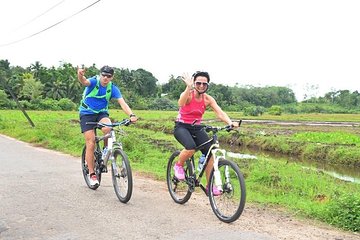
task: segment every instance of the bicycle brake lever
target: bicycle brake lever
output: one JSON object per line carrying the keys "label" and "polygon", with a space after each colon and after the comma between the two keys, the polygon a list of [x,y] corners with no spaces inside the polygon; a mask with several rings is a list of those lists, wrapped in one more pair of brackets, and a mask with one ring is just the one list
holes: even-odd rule
{"label": "bicycle brake lever", "polygon": [[206,132],[210,132],[212,129],[212,127],[210,126],[206,126],[205,129]]}
{"label": "bicycle brake lever", "polygon": [[126,120],[125,124],[123,125],[128,126],[131,124],[131,120],[127,119],[123,119]]}
{"label": "bicycle brake lever", "polygon": [[227,132],[231,132],[229,131],[233,130],[233,126],[231,125],[227,126],[226,125],[225,129]]}

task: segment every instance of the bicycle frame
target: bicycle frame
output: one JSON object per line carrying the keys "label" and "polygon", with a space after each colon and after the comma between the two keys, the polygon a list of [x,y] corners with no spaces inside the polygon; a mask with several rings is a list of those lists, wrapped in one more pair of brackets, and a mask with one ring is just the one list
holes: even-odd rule
{"label": "bicycle frame", "polygon": [[195,151],[199,151],[201,149],[207,144],[211,142],[213,143],[210,147],[208,152],[207,152],[203,168],[200,172],[198,177],[196,178],[194,158],[194,156],[191,157],[192,160],[191,163],[193,170],[195,178],[195,184],[196,186],[200,186],[202,190],[206,193],[206,189],[205,188],[200,182],[203,175],[208,164],[210,152],[214,158],[213,169],[214,167],[215,180],[215,184],[218,189],[218,190],[223,191],[222,187],[222,183],[219,170],[218,167],[219,159],[221,158],[225,158],[226,152],[226,150],[218,148],[220,147],[220,146],[216,132],[220,130],[223,128],[219,128],[214,131],[214,132],[212,137],[207,141],[201,144],[195,148]]}
{"label": "bicycle frame", "polygon": [[[122,143],[117,141],[116,135],[114,127],[128,124],[128,121],[124,121],[122,122],[121,122],[116,125],[111,125],[99,123],[98,123],[96,128],[95,126],[95,139],[97,147],[96,148],[100,149],[100,145],[99,144],[100,142],[105,140],[106,139],[108,140],[107,144],[107,148],[108,150],[106,155],[104,159],[100,159],[103,160],[102,166],[102,172],[108,173],[107,166],[108,160],[111,160],[113,165],[115,164],[113,154],[116,149],[121,149],[122,151]],[[98,136],[96,131],[99,127],[98,126],[106,127],[110,127],[110,132],[106,134],[103,136]],[[115,165],[113,169],[116,169]],[[117,130],[120,132],[120,129]]]}

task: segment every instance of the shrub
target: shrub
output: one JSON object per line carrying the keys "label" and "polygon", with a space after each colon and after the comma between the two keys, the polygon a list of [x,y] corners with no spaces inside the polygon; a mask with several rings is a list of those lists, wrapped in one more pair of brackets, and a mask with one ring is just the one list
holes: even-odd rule
{"label": "shrub", "polygon": [[260,106],[253,106],[249,107],[245,107],[244,110],[244,115],[247,116],[258,116],[263,114],[264,112],[264,108]]}
{"label": "shrub", "polygon": [[43,100],[39,103],[39,105],[40,109],[45,110],[52,110],[56,111],[57,110],[61,110],[61,108],[60,108],[57,100],[51,99],[45,99]]}
{"label": "shrub", "polygon": [[4,90],[0,90],[0,107],[1,109],[5,109],[9,104],[9,99],[8,101],[7,95]]}
{"label": "shrub", "polygon": [[76,105],[76,104],[71,101],[71,100],[67,98],[63,98],[59,100],[58,103],[59,106],[62,110],[67,111],[75,110],[77,106]]}
{"label": "shrub", "polygon": [[272,115],[280,116],[282,113],[282,109],[281,107],[277,105],[274,105],[270,107],[268,111],[269,114]]}
{"label": "shrub", "polygon": [[156,98],[149,106],[150,109],[159,110],[177,110],[178,108],[176,104],[172,101],[166,97],[161,97],[163,98]]}

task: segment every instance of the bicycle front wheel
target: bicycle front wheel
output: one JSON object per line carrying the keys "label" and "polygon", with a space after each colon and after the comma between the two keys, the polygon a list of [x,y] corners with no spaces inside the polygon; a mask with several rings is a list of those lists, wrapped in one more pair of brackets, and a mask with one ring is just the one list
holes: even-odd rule
{"label": "bicycle front wheel", "polygon": [[[216,216],[222,221],[228,223],[232,222],[238,219],[242,213],[245,205],[246,193],[245,183],[244,178],[237,164],[231,161],[223,159],[220,159],[218,165],[220,173],[222,184],[223,191],[221,195],[215,196],[214,191],[209,191],[208,195],[212,209]],[[215,185],[214,171],[213,170],[210,176],[209,189],[213,189]]]}
{"label": "bicycle front wheel", "polygon": [[112,179],[115,192],[120,202],[125,203],[127,203],[130,199],[132,194],[133,184],[132,173],[129,160],[125,152],[120,149],[115,149],[113,153],[114,161],[113,159],[111,167],[112,171]]}
{"label": "bicycle front wheel", "polygon": [[168,190],[172,198],[176,203],[183,204],[187,202],[190,198],[192,194],[192,190],[191,192],[188,184],[190,180],[189,176],[193,176],[193,171],[191,166],[190,161],[186,161],[186,163],[184,167],[185,175],[185,180],[180,181],[176,177],[174,171],[174,166],[177,161],[178,161],[178,157],[180,153],[180,151],[175,151],[170,157],[168,161],[167,170],[167,176],[166,174]]}
{"label": "bicycle front wheel", "polygon": [[[91,185],[90,182],[89,175],[89,171],[87,163],[85,157],[86,151],[86,147],[85,145],[82,152],[81,163],[82,171],[84,179],[87,185],[90,189],[95,190],[100,186],[101,180],[101,171],[99,170],[98,163],[97,161],[94,161],[94,172],[96,173],[99,184],[97,185]],[[94,152],[94,157],[96,160],[96,155]]]}

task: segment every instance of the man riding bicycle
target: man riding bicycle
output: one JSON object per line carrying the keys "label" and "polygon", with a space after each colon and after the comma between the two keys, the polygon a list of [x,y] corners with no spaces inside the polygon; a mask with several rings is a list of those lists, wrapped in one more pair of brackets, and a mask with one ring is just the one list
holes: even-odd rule
{"label": "man riding bicycle", "polygon": [[[84,136],[86,144],[86,152],[85,157],[89,171],[89,179],[90,185],[94,186],[100,184],[94,172],[94,158],[95,138],[94,125],[89,125],[85,122],[100,122],[108,124],[111,124],[108,111],[108,107],[110,99],[116,99],[122,109],[130,118],[131,122],[136,122],[137,118],[122,96],[120,89],[114,84],[112,82],[114,75],[114,68],[107,66],[103,66],[100,70],[100,75],[87,78],[84,75],[86,70],[82,68],[78,68],[77,73],[78,79],[82,85],[86,86],[80,105],[79,110],[81,131]],[[105,127],[101,129],[104,134],[109,133],[110,129]]]}

